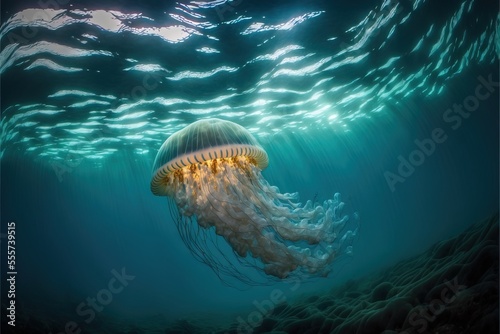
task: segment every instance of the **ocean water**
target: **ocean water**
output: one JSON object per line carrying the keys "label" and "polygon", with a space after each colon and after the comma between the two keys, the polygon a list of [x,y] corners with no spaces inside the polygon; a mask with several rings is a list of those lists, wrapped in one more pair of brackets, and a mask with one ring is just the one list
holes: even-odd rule
{"label": "ocean water", "polygon": [[[443,332],[498,332],[498,277],[488,272],[498,267],[498,256],[484,256],[485,250],[498,245],[498,235],[484,232],[472,242],[445,242],[472,227],[488,231],[487,219],[498,227],[499,189],[499,90],[500,20],[498,2],[483,0],[444,2],[432,0],[338,1],[252,1],[78,2],[69,0],[2,2],[0,35],[1,113],[1,194],[2,332],[11,333],[309,333],[378,333],[438,331]],[[328,277],[286,281],[275,280],[269,284],[229,286],[206,265],[197,261],[182,240],[170,214],[168,200],[150,193],[154,159],[164,140],[193,122],[215,117],[234,122],[249,130],[269,156],[269,165],[261,175],[283,192],[298,192],[301,204],[309,200],[320,203],[340,192],[351,220],[359,214],[359,227],[352,244],[352,254],[335,261]],[[428,317],[413,316],[415,308],[432,307],[432,290],[443,291],[442,282],[455,282],[497,298],[465,300],[441,303],[441,310]],[[457,304],[488,310],[479,327],[477,317],[457,327]],[[424,252],[435,244],[446,245],[447,261],[426,261],[436,255]],[[353,294],[321,308],[322,299],[351,289]],[[392,294],[382,293],[374,300],[363,299],[363,291],[385,291],[388,284],[398,290]],[[408,299],[397,318],[390,302],[401,295]],[[422,269],[415,280],[393,283],[413,270]],[[368,311],[382,315],[374,325],[366,320]],[[340,304],[353,312],[334,313],[330,308]],[[10,304],[14,301],[15,326],[9,325]],[[222,252],[231,253],[229,245],[220,237]],[[420,259],[405,266],[392,267],[415,257]],[[379,280],[380,271],[389,273]]]}

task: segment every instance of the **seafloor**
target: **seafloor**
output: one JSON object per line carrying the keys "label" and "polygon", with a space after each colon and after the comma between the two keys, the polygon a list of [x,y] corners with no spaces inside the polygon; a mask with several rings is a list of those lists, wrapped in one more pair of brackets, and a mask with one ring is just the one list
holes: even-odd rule
{"label": "seafloor", "polygon": [[[420,255],[401,262],[392,267],[358,280],[354,280],[318,296],[311,296],[299,301],[282,303],[263,319],[251,327],[236,323],[229,326],[217,326],[187,318],[168,324],[155,316],[148,321],[136,319],[94,321],[92,328],[87,328],[81,333],[163,333],[167,334],[194,333],[207,334],[276,333],[403,333],[407,334],[428,333],[450,334],[467,333],[475,334],[499,333],[499,245],[498,212],[491,217],[475,224],[458,236],[438,243]],[[52,333],[59,333],[64,326],[63,320],[41,319],[35,315],[25,316],[18,320],[14,333],[48,333],[53,329],[60,329]],[[6,324],[2,318],[2,328]]]}
{"label": "seafloor", "polygon": [[176,323],[164,333],[274,333],[298,333],[302,334],[313,333],[403,333],[407,334],[426,333],[452,334],[467,333],[474,334],[499,333],[499,226],[497,213],[488,219],[478,222],[458,236],[438,243],[420,255],[397,264],[376,274],[354,281],[350,281],[326,294],[310,297],[301,302],[281,304],[256,327],[251,328],[236,324],[225,330],[204,329],[185,321]]}

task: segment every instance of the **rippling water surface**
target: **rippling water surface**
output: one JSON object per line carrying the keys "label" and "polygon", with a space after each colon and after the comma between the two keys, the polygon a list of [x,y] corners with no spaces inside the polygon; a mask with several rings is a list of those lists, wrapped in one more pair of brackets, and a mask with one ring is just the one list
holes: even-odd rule
{"label": "rippling water surface", "polygon": [[62,160],[69,153],[98,161],[119,151],[133,152],[138,155],[153,154],[167,136],[197,119],[215,117],[236,121],[247,128],[262,141],[287,128],[299,130],[329,128],[335,131],[347,131],[359,119],[392,113],[390,108],[415,95],[422,97],[443,94],[447,82],[472,64],[491,64],[497,59],[495,33],[497,18],[486,0],[469,0],[444,4],[438,1],[386,1],[354,5],[344,1],[266,3],[222,0],[173,3],[161,7],[124,7],[108,4],[80,5],[65,1],[47,6],[42,2],[18,11],[7,6],[0,32],[2,50],[0,55],[3,86],[2,107],[2,152],[20,150],[51,161]]}

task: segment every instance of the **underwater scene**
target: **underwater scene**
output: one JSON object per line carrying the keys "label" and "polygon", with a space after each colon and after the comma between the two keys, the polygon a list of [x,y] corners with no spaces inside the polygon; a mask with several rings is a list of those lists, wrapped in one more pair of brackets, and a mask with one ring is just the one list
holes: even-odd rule
{"label": "underwater scene", "polygon": [[436,0],[312,1],[214,0],[138,1],[2,0],[0,33],[1,119],[0,173],[1,177],[1,332],[38,334],[123,333],[201,334],[298,333],[441,333],[499,333],[499,89],[500,25],[499,2],[488,0],[440,1]]}

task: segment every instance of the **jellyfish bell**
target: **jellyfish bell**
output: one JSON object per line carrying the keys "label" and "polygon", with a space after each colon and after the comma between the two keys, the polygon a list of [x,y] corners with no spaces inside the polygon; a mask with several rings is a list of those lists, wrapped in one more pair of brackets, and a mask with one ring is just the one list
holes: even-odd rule
{"label": "jellyfish bell", "polygon": [[[357,232],[356,223],[348,230],[349,217],[342,214],[344,205],[338,193],[318,206],[309,201],[303,206],[298,202],[298,194],[281,193],[278,188],[270,185],[260,172],[268,166],[268,155],[253,136],[243,127],[232,122],[218,119],[205,119],[193,123],[172,135],[163,143],[155,159],[151,187],[152,194],[170,197],[172,217],[184,242],[197,259],[207,264],[222,278],[229,276],[248,283],[258,282],[246,274],[243,268],[247,266],[255,268],[267,278],[284,279],[297,275],[310,277],[327,275],[336,259],[341,255],[352,251],[352,241]],[[233,254],[220,245],[220,237],[225,239]]]}

